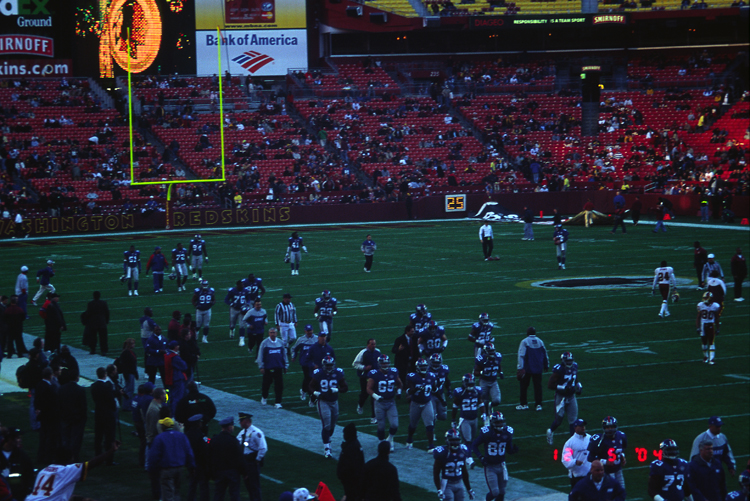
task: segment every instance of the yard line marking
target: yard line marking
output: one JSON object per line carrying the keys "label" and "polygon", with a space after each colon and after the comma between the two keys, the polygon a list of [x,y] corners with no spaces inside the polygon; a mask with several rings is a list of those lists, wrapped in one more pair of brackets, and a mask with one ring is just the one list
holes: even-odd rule
{"label": "yard line marking", "polygon": [[265,474],[260,474],[260,477],[266,480],[268,480],[274,483],[279,484],[283,484],[284,482],[280,480],[273,478]]}

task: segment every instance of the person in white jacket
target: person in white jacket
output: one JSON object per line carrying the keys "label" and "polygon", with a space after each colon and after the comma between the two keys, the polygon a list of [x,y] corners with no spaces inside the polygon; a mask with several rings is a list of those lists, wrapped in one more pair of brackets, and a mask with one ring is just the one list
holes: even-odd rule
{"label": "person in white jacket", "polygon": [[562,463],[568,470],[571,481],[571,489],[580,480],[587,476],[591,467],[591,463],[588,458],[589,453],[588,448],[591,436],[586,433],[586,421],[578,417],[573,424],[575,432],[564,445],[562,456]]}

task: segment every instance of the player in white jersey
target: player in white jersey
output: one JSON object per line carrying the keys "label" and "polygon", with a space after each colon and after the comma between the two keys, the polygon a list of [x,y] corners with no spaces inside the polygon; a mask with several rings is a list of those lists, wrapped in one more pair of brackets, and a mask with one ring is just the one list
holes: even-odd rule
{"label": "player in white jersey", "polygon": [[87,462],[67,464],[63,457],[58,464],[52,464],[39,471],[31,493],[25,499],[29,501],[67,501],[71,499],[77,482],[86,479],[89,470],[106,463],[111,464],[115,451],[120,447],[120,442],[116,440],[108,451]]}
{"label": "player in white jersey", "polygon": [[703,294],[703,300],[697,304],[696,330],[701,337],[704,362],[714,365],[715,351],[716,319],[721,309],[721,305],[713,300],[713,295],[710,291]]}
{"label": "player in white jersey", "polygon": [[659,314],[660,317],[665,318],[670,315],[668,308],[668,301],[671,294],[676,294],[676,281],[673,268],[667,265],[667,261],[662,261],[661,266],[655,269],[655,274],[652,289],[652,295],[655,295],[657,285],[663,300]]}

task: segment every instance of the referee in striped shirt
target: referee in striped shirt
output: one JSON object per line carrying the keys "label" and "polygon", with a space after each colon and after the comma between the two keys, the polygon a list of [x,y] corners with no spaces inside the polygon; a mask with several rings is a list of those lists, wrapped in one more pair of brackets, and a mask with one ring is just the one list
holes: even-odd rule
{"label": "referee in striped shirt", "polygon": [[290,350],[296,339],[296,333],[297,315],[295,306],[291,303],[292,295],[286,292],[283,296],[282,302],[277,305],[275,309],[275,322],[280,333],[283,341],[288,352],[289,358],[291,358]]}

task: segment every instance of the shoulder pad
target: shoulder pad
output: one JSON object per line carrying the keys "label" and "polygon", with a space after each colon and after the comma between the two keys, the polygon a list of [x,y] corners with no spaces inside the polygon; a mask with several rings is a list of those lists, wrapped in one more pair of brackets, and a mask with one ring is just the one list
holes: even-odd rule
{"label": "shoulder pad", "polygon": [[368,376],[371,377],[372,377],[378,373],[380,371],[372,369],[368,372]]}
{"label": "shoulder pad", "polygon": [[484,357],[480,354],[478,354],[475,359],[477,361],[475,362],[480,362],[484,361]]}
{"label": "shoulder pad", "polygon": [[591,441],[599,440],[601,437],[601,435],[597,433],[598,434],[593,434],[591,437]]}
{"label": "shoulder pad", "polygon": [[344,374],[344,370],[342,368],[338,368],[337,366],[336,371],[337,373]]}
{"label": "shoulder pad", "polygon": [[465,444],[461,444],[460,448],[462,449],[460,450],[467,452],[468,454],[468,449]]}
{"label": "shoulder pad", "polygon": [[415,373],[411,372],[413,373],[408,373],[407,376],[407,378],[412,377],[414,377],[416,373]]}
{"label": "shoulder pad", "polygon": [[313,371],[313,375],[314,375],[320,372],[320,369],[316,369]]}
{"label": "shoulder pad", "polygon": [[195,293],[199,293],[200,289],[201,288],[195,288],[194,291]]}
{"label": "shoulder pad", "polygon": [[561,370],[562,369],[562,365],[560,364],[555,364],[553,368],[553,371],[557,370]]}
{"label": "shoulder pad", "polygon": [[480,327],[480,323],[479,322],[475,322],[472,324],[472,328],[478,328]]}
{"label": "shoulder pad", "polygon": [[488,434],[490,431],[490,427],[488,426],[483,426],[481,429],[481,433],[486,434]]}
{"label": "shoulder pad", "polygon": [[513,428],[510,426],[506,426],[506,431],[510,434],[512,435],[514,432]]}
{"label": "shoulder pad", "polygon": [[652,461],[651,465],[661,466],[663,463],[664,462],[660,460],[659,460]]}
{"label": "shoulder pad", "polygon": [[333,298],[332,296],[331,301],[335,303],[337,302],[337,299],[334,297]]}
{"label": "shoulder pad", "polygon": [[441,453],[445,450],[443,446],[439,446],[435,448],[434,453],[434,454],[438,454]]}
{"label": "shoulder pad", "polygon": [[443,364],[441,367],[447,371],[445,372],[449,372],[450,370],[447,364]]}
{"label": "shoulder pad", "polygon": [[494,328],[494,323],[492,322],[488,322],[488,324],[487,324],[490,328]]}

